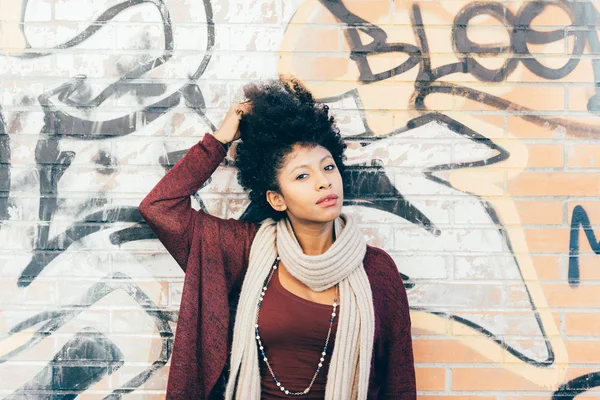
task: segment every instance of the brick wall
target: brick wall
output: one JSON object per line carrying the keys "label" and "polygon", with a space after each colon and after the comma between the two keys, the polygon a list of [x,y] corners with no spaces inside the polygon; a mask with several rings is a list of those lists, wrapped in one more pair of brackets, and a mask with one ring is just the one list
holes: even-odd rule
{"label": "brick wall", "polygon": [[[410,301],[419,392],[422,399],[517,400],[600,398],[600,256],[597,236],[600,222],[600,153],[597,84],[600,21],[597,2],[337,0],[177,0],[0,0],[0,398],[59,398],[61,394],[97,400],[118,392],[128,399],[161,399],[164,395],[183,279],[182,272],[141,221],[135,207],[171,165],[207,131],[213,131],[244,83],[286,72],[304,80],[316,96],[330,104],[347,139],[350,189],[346,194],[347,212],[358,216],[370,243],[388,250],[405,276]],[[224,164],[196,198],[196,206],[222,217],[240,217],[248,203],[231,167]]]}

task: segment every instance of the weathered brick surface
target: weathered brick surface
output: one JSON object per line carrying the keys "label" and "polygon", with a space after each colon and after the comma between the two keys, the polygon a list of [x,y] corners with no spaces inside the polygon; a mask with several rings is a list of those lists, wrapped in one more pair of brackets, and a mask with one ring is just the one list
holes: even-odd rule
{"label": "weathered brick surface", "polygon": [[[115,0],[0,0],[0,355],[0,398],[77,396],[82,399],[100,399],[122,389],[131,400],[164,398],[183,279],[182,271],[143,225],[136,208],[140,200],[189,147],[219,124],[230,103],[239,99],[242,84],[282,73],[302,78],[317,98],[327,100],[348,143],[348,200],[362,200],[365,206],[348,206],[346,211],[356,216],[370,243],[388,250],[406,277],[412,316],[419,399],[490,400],[600,398],[600,221],[600,103],[597,96],[599,4],[594,2],[514,1],[506,2],[391,0],[197,0],[124,2]],[[230,165],[222,165],[192,203],[219,217],[239,217],[249,203]]]}

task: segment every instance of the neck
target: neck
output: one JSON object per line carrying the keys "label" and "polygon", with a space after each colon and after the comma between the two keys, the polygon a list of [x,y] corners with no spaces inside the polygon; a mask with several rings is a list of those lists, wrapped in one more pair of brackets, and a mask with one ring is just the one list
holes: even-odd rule
{"label": "neck", "polygon": [[295,236],[299,243],[304,254],[309,255],[319,255],[325,253],[330,248],[334,241],[334,221],[319,223],[302,221],[289,216]]}

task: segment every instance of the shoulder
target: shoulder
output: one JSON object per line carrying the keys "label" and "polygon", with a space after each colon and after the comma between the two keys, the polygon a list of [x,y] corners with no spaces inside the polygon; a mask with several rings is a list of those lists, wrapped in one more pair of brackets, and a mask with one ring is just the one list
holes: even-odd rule
{"label": "shoulder", "polygon": [[367,246],[367,250],[364,259],[364,268],[372,283],[382,284],[391,283],[402,284],[402,280],[397,266],[391,256],[384,250],[380,248],[371,246]]}
{"label": "shoulder", "polygon": [[373,294],[374,302],[383,305],[392,301],[395,303],[403,303],[407,301],[406,290],[399,269],[391,256],[384,250],[376,247],[368,246],[364,261],[364,267],[370,282]]}
{"label": "shoulder", "polygon": [[384,250],[380,248],[368,245],[367,246],[367,250],[365,256],[365,262],[375,260],[385,260],[389,263],[394,263],[394,262],[390,255]]}

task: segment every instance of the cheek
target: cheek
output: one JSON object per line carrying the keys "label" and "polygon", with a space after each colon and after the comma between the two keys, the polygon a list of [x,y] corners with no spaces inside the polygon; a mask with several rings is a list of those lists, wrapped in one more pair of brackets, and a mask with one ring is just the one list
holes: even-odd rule
{"label": "cheek", "polygon": [[339,171],[340,170],[336,170],[335,177],[335,183],[341,188],[343,188],[343,180],[341,175]]}
{"label": "cheek", "polygon": [[287,207],[292,210],[299,210],[308,206],[312,204],[313,200],[308,194],[312,187],[309,182],[280,182],[280,186],[281,192],[283,196]]}
{"label": "cheek", "polygon": [[284,191],[282,187],[282,193],[284,194],[286,201],[290,204],[300,204],[304,202],[306,198],[306,188],[301,184],[288,184]]}

